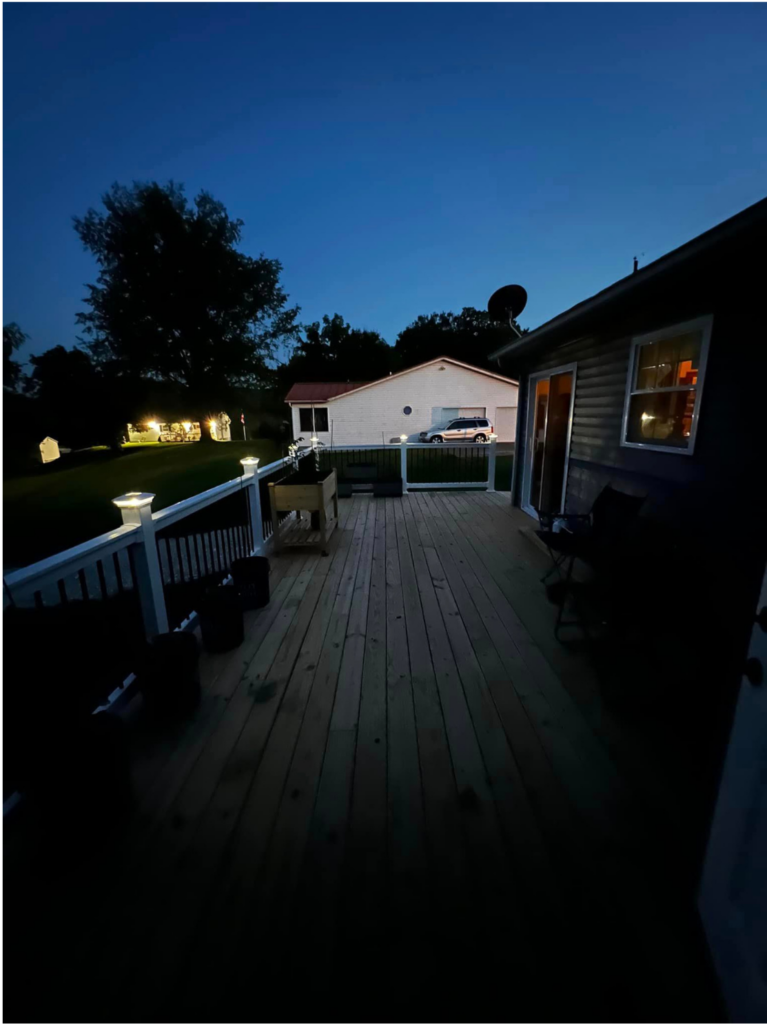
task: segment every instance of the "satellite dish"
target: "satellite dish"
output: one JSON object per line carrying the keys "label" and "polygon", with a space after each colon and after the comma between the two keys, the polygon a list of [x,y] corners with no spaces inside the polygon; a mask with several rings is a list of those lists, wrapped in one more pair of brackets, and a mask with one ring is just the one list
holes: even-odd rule
{"label": "satellite dish", "polygon": [[527,300],[527,292],[521,285],[511,284],[500,288],[492,294],[488,302],[488,312],[492,320],[500,322],[507,322],[513,327],[512,321],[518,318],[526,306]]}

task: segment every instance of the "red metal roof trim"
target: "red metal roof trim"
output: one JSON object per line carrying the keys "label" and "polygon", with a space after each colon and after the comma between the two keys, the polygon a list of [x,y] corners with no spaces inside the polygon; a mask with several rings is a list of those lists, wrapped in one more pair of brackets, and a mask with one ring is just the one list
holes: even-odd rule
{"label": "red metal roof trim", "polygon": [[321,402],[361,387],[370,382],[363,382],[295,383],[290,389],[285,399],[286,402]]}

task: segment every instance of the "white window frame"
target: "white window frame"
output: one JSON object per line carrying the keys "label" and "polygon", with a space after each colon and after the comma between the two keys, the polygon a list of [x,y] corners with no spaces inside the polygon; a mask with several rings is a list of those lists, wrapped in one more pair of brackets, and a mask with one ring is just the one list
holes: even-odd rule
{"label": "white window frame", "polygon": [[[299,421],[298,428],[299,432],[309,429],[301,427],[301,412],[310,410],[312,414],[312,422],[311,433],[314,437],[318,433],[329,433],[329,416],[328,407],[324,405],[315,406],[313,404],[309,406],[303,405],[298,405],[299,415]],[[324,410],[328,416],[328,429],[318,431],[316,424],[316,412]]]}
{"label": "white window frame", "polygon": [[[650,333],[632,338],[625,394],[620,445],[624,447],[673,454],[693,455],[694,451],[701,405],[713,319],[712,314],[692,320],[671,325]],[[649,394],[657,394],[683,391],[694,391],[696,395],[693,411],[688,445],[684,447],[627,441],[627,433],[631,398],[636,395]],[[701,346],[696,385],[674,386],[646,389],[638,389],[634,387],[637,373],[639,349],[645,345],[664,340],[684,333],[701,332]]]}

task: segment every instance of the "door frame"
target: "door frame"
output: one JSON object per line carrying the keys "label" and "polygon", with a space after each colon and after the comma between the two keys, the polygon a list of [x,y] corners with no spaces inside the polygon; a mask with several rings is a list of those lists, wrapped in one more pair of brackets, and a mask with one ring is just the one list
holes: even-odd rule
{"label": "door frame", "polygon": [[[568,420],[562,494],[559,512],[564,511],[569,469],[569,463],[577,377],[577,361],[528,375],[527,407],[525,422],[525,444],[520,508],[534,519],[538,520],[538,514],[529,502],[529,494],[532,475],[532,468],[534,452],[533,441],[533,433],[535,409],[535,388],[539,381],[561,373],[571,372],[573,376],[571,398]],[[546,430],[548,425],[548,404],[547,402],[546,419]]]}

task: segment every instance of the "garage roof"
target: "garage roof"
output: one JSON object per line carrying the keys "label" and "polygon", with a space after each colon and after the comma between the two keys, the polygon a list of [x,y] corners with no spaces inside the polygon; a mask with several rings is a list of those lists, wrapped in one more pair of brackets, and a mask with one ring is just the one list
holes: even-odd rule
{"label": "garage roof", "polygon": [[349,382],[341,383],[337,382],[323,383],[297,383],[292,386],[285,398],[285,402],[323,402],[349,391],[356,390],[369,382]]}
{"label": "garage roof", "polygon": [[372,382],[320,383],[299,383],[292,386],[285,398],[286,403],[309,402],[322,402],[331,400],[349,392],[377,385],[422,369],[427,366],[437,363],[448,363],[510,384],[517,385],[518,381],[491,371],[487,370],[447,357],[439,357]]}

